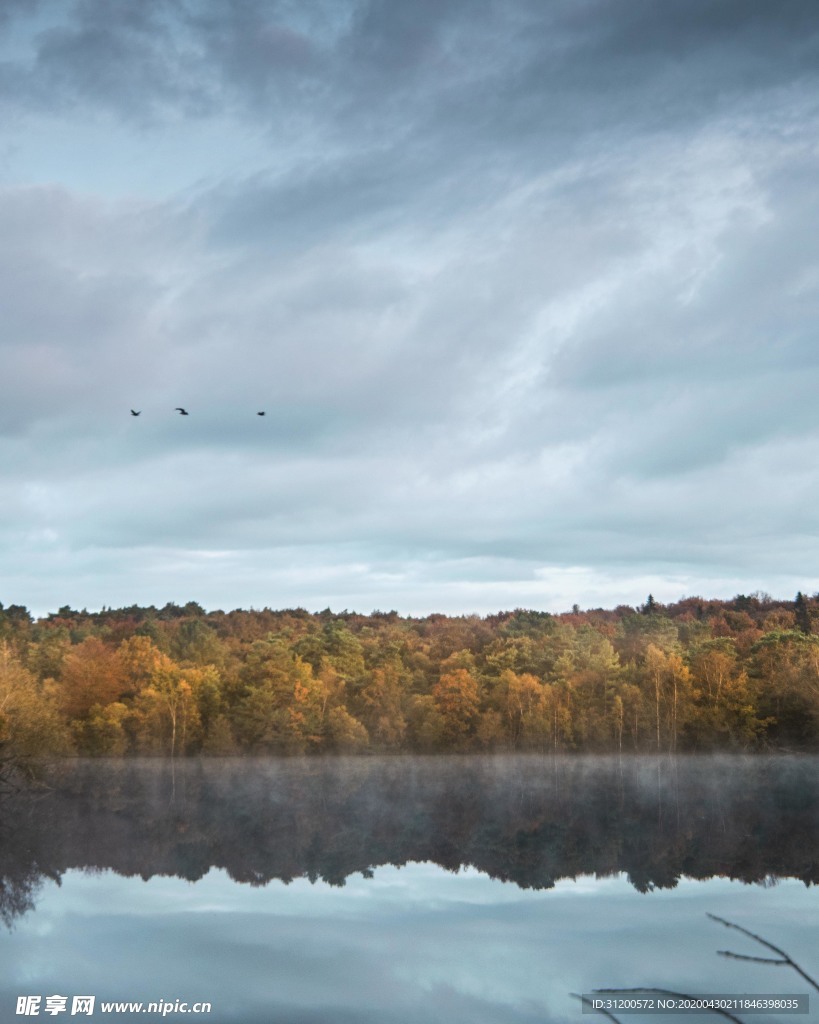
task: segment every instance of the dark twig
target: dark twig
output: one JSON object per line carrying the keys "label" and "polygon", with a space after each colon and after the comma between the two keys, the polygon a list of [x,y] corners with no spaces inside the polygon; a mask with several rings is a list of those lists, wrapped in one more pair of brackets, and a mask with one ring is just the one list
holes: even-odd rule
{"label": "dark twig", "polygon": [[[766,957],[741,954],[730,951],[719,951],[719,955],[741,961],[789,966],[815,989],[819,992],[819,983],[797,964],[784,950],[749,930],[708,912],[708,917],[724,926],[738,931],[774,953],[777,957]],[[682,999],[694,999],[699,998],[688,994],[659,988],[641,987],[627,988],[600,988],[592,991],[602,994],[653,994]],[[703,1007],[702,1011],[721,1016],[736,1024],[744,1024],[741,1019],[721,1007]],[[586,1005],[591,1005],[595,1012],[601,1013],[613,1020],[617,1020],[609,1012],[593,1006],[590,1000],[572,993]]]}
{"label": "dark twig", "polygon": [[720,949],[717,954],[735,960],[789,966],[805,980],[819,993],[819,983],[795,962],[785,951],[764,939],[760,936],[736,924],[708,912],[708,917],[726,927],[736,930],[777,954],[777,958],[758,957]]}
{"label": "dark twig", "polygon": [[[640,987],[633,988],[606,988],[596,989],[592,991],[602,993],[639,994],[650,994],[663,995],[679,999],[690,1000],[695,1000],[699,997],[660,988]],[[732,1021],[736,1024],[743,1024],[740,1018],[735,1016],[725,1009],[717,1007],[702,1007],[702,1013],[711,1013],[722,1016]]]}
{"label": "dark twig", "polygon": [[762,957],[740,954],[725,950],[717,950],[718,955],[737,960],[770,964],[775,965],[788,965],[790,961],[783,959],[779,959],[767,957]]}

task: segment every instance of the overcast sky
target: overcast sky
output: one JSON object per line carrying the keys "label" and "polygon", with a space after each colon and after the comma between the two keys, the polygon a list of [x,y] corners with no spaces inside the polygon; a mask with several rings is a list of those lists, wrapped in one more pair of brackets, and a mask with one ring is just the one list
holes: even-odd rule
{"label": "overcast sky", "polygon": [[819,8],[812,0],[130,0],[4,0],[0,12],[0,600],[34,609],[197,601],[211,609],[256,606],[469,613],[519,607],[584,607],[765,590],[779,597],[819,590]]}

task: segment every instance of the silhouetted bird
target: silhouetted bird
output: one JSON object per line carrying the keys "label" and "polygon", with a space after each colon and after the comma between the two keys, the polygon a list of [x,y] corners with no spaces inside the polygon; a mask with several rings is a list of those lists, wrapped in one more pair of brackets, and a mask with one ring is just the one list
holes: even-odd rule
{"label": "silhouetted bird", "polygon": [[180,407],[176,407],[174,411],[178,411],[182,416],[188,416],[189,414],[184,408]]}
{"label": "silhouetted bird", "polygon": [[264,416],[266,415],[265,411],[258,411],[257,414],[257,416]]}
{"label": "silhouetted bird", "polygon": [[141,409],[140,411],[136,411],[132,409],[130,411],[132,416],[139,416],[141,413]]}

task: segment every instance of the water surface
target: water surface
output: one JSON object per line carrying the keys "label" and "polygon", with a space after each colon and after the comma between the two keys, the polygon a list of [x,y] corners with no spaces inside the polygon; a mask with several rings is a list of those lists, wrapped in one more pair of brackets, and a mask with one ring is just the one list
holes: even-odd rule
{"label": "water surface", "polygon": [[[54,790],[3,805],[0,908],[12,929],[0,934],[0,1020],[11,1019],[20,994],[94,994],[104,1000],[211,1001],[209,1016],[169,1015],[166,1019],[220,1022],[510,1022],[586,1020],[569,993],[605,986],[641,984],[694,991],[807,991],[807,985],[782,969],[723,960],[716,949],[760,953],[753,943],[707,919],[710,911],[767,936],[817,973],[819,774],[813,758],[557,759],[528,756],[503,758],[417,758],[179,762],[77,762]],[[106,1020],[159,1020],[150,1014],[108,1013]]]}

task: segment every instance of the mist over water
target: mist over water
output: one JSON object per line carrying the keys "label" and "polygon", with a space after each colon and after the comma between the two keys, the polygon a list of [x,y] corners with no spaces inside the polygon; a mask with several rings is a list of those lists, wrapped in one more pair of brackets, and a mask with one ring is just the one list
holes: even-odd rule
{"label": "mist over water", "polygon": [[647,984],[715,991],[794,989],[791,979],[719,960],[714,952],[730,941],[705,913],[718,913],[781,942],[812,965],[819,900],[819,762],[814,757],[559,757],[525,756],[76,761],[60,765],[41,792],[4,799],[0,808],[0,912],[11,929],[0,940],[11,973],[0,987],[0,1000],[9,1002],[35,962],[44,988],[77,987],[76,975],[119,999],[153,999],[145,978],[162,977],[166,997],[207,989],[219,1010],[218,1021],[457,1020],[535,1021],[577,1019],[567,993],[600,985]]}
{"label": "mist over water", "polygon": [[626,873],[637,890],[673,886],[682,875],[695,878],[719,876],[755,882],[792,876],[810,884],[819,880],[819,763],[815,757],[522,757],[417,757],[84,761],[63,763],[35,800],[6,801],[2,870],[7,874],[30,853],[41,871],[55,877],[72,868],[112,869],[122,874],[169,874],[195,881],[216,866],[238,881],[256,883],[305,877],[342,885],[347,876],[381,865],[429,861],[451,870],[469,866],[524,888],[549,888],[560,878]]}

